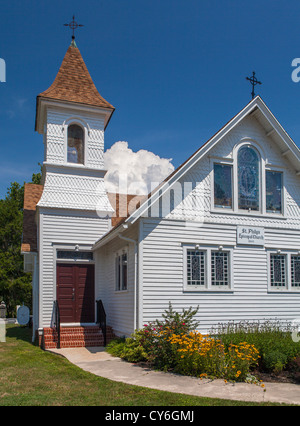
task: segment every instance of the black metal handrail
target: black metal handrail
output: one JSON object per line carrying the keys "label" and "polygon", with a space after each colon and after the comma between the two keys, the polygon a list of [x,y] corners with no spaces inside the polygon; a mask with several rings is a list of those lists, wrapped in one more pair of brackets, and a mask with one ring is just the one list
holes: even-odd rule
{"label": "black metal handrail", "polygon": [[53,324],[57,334],[57,348],[60,349],[60,314],[59,305],[57,300],[55,300],[54,303],[54,322]]}
{"label": "black metal handrail", "polygon": [[106,319],[106,313],[103,304],[102,300],[98,300],[96,301],[97,309],[97,323],[101,329],[103,334],[104,340],[104,346],[106,346],[107,338]]}

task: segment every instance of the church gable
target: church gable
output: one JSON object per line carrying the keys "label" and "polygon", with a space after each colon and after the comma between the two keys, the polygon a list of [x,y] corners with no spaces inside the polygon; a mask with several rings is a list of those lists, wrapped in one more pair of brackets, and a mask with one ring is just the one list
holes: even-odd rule
{"label": "church gable", "polygon": [[[174,187],[176,193],[174,207],[166,217],[176,219],[193,220],[234,223],[241,220],[247,220],[252,224],[259,221],[267,223],[271,220],[282,224],[282,219],[286,219],[285,226],[299,226],[300,205],[299,190],[299,178],[289,160],[283,156],[278,145],[271,136],[267,137],[263,126],[253,117],[247,117],[235,127],[202,159],[197,162],[179,181]],[[249,160],[249,166],[245,161]],[[182,187],[183,193],[179,193]]]}
{"label": "church gable", "polygon": [[181,166],[155,191],[151,195],[150,199],[127,222],[134,222],[140,216],[172,219],[233,223],[246,220],[251,224],[270,221],[285,226],[299,226],[299,181],[300,159],[299,150],[264,104],[260,98],[256,98],[205,144],[189,159]]}

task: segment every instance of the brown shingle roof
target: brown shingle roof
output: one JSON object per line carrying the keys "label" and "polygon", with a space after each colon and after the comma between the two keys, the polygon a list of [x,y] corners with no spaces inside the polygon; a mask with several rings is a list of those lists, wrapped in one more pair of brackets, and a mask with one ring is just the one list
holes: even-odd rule
{"label": "brown shingle roof", "polygon": [[[23,252],[37,252],[37,228],[35,219],[36,211],[36,207],[41,197],[43,190],[43,185],[29,184],[25,184],[24,193],[23,229],[23,238],[21,250]],[[137,208],[137,204],[144,200],[145,196],[141,196],[109,193],[107,194],[112,207],[116,210],[112,218],[112,225],[113,227],[117,226],[120,222]]]}
{"label": "brown shingle roof", "polygon": [[133,213],[136,209],[144,200],[147,196],[141,195],[121,194],[117,193],[107,193],[110,202],[115,211],[115,212],[111,219],[112,221],[112,227],[115,227],[121,223],[124,219],[128,217],[128,215]]}
{"label": "brown shingle roof", "polygon": [[23,237],[21,249],[22,252],[37,252],[37,229],[35,219],[36,210],[36,206],[40,199],[43,191],[43,185],[29,184],[25,184],[24,191],[24,199],[23,222]]}
{"label": "brown shingle roof", "polygon": [[115,110],[114,107],[103,98],[99,93],[91,77],[78,48],[73,44],[71,44],[67,51],[57,75],[52,85],[45,91],[39,94],[37,98],[43,98],[73,102]]}

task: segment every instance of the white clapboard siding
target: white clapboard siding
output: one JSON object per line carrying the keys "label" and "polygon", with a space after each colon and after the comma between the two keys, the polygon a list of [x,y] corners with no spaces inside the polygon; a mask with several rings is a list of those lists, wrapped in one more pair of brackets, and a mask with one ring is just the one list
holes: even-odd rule
{"label": "white clapboard siding", "polygon": [[[107,316],[107,322],[113,329],[116,335],[121,336],[128,336],[133,332],[135,327],[134,322],[134,291],[135,269],[135,257],[134,244],[123,240],[117,237],[103,248],[96,250],[96,271],[97,293],[97,299],[102,299]],[[115,260],[117,253],[121,254],[124,249],[128,254],[128,286],[126,291],[116,291]],[[132,239],[137,240],[136,226],[135,228],[126,232],[122,235]]]}
{"label": "white clapboard siding", "polygon": [[[225,323],[229,321],[274,319],[291,320],[299,316],[300,310],[300,291],[291,293],[286,292],[274,293],[268,293],[267,251],[264,247],[236,246],[236,226],[225,226],[206,224],[188,229],[181,222],[163,220],[143,219],[143,271],[142,284],[143,292],[143,324],[161,317],[171,300],[174,309],[179,310],[199,307],[197,318],[200,322],[200,330],[205,332],[219,323]],[[183,288],[183,251],[182,244],[189,243],[194,244],[211,245],[212,242],[233,248],[233,282],[234,286],[232,292],[185,292]],[[266,240],[269,246],[278,247],[278,237],[281,236],[284,243],[282,247],[290,247],[289,237],[293,235],[293,247],[300,247],[300,232],[292,231],[284,238],[286,231],[268,228],[266,232]]]}
{"label": "white clapboard siding", "polygon": [[94,213],[84,212],[62,213],[57,212],[51,214],[51,211],[43,210],[40,215],[40,239],[39,243],[40,259],[40,327],[49,327],[51,322],[53,306],[53,302],[56,297],[56,272],[54,248],[53,244],[60,243],[72,245],[74,250],[75,245],[88,245],[92,246],[97,238],[98,238],[108,231],[110,222],[106,219],[101,219]]}
{"label": "white clapboard siding", "polygon": [[[300,315],[300,291],[269,292],[268,283],[268,250],[284,250],[296,253],[300,250],[300,178],[284,157],[272,138],[267,138],[265,130],[254,117],[247,117],[229,132],[215,147],[181,178],[174,193],[174,208],[168,215],[163,215],[164,200],[155,203],[151,209],[159,218],[143,217],[142,222],[142,261],[139,286],[142,292],[140,311],[142,315],[141,324],[160,318],[171,300],[174,309],[180,310],[199,306],[198,318],[201,330],[206,331],[220,322],[247,320],[272,319],[276,318],[292,320]],[[213,162],[223,158],[234,161],[234,149],[241,140],[253,140],[260,146],[267,164],[284,173],[284,217],[255,214],[237,214],[226,211],[215,212],[212,205],[212,174]],[[221,245],[232,250],[232,273],[233,287],[231,292],[205,291],[207,292],[184,291],[183,246],[189,244],[219,247]],[[265,245],[262,247],[242,245],[237,245],[236,234],[238,225],[260,227],[265,229]],[[183,201],[181,188],[185,189]]]}

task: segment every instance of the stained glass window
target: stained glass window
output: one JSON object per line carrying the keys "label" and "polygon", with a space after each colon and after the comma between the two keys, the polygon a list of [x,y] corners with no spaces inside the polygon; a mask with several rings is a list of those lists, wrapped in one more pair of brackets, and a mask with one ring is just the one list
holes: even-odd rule
{"label": "stained glass window", "polygon": [[214,164],[214,206],[218,208],[232,208],[232,166],[219,164]]}
{"label": "stained glass window", "polygon": [[227,252],[213,251],[211,253],[211,277],[212,281],[211,282],[212,286],[228,286],[229,284],[229,253]]}
{"label": "stained glass window", "polygon": [[238,156],[238,201],[239,209],[242,209],[258,211],[260,208],[259,197],[260,199],[259,183],[260,175],[259,171],[260,159],[258,154],[255,149],[249,146],[244,146],[239,149]]}
{"label": "stained glass window", "polygon": [[93,252],[81,251],[74,251],[62,250],[58,250],[57,253],[57,259],[60,260],[93,260]]}
{"label": "stained glass window", "polygon": [[282,212],[282,173],[278,172],[268,171],[266,173],[266,208],[267,212],[280,213]]}
{"label": "stained glass window", "polygon": [[83,130],[80,126],[76,125],[70,125],[68,128],[68,142],[67,161],[71,163],[83,164],[84,162],[84,135]]}
{"label": "stained glass window", "polygon": [[291,275],[292,287],[300,287],[300,256],[298,255],[292,255],[291,258]]}
{"label": "stained glass window", "polygon": [[271,286],[274,287],[285,287],[286,285],[286,255],[275,254],[271,254],[270,257],[270,270]]}
{"label": "stained glass window", "polygon": [[205,263],[206,253],[205,251],[191,250],[187,250],[187,285],[205,286]]}

